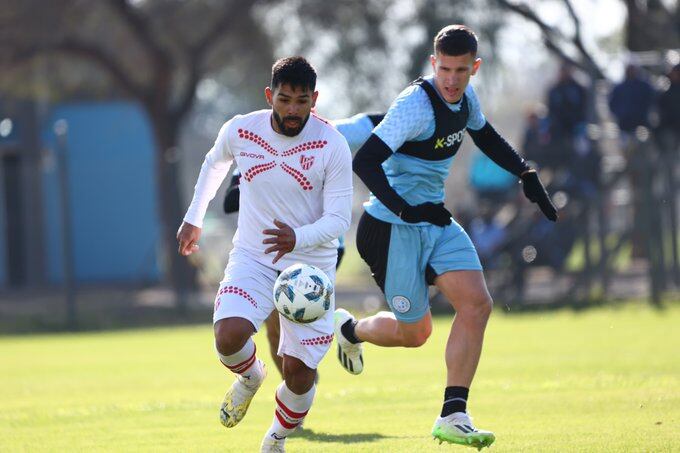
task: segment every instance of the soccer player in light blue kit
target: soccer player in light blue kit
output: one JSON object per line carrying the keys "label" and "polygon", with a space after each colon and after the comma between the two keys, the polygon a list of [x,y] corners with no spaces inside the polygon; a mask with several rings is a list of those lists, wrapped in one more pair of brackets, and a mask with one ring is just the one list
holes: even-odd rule
{"label": "soccer player in light blue kit", "polygon": [[479,69],[481,61],[477,56],[477,39],[473,31],[462,25],[451,25],[441,30],[434,39],[433,75],[416,81],[404,90],[392,104],[385,117],[355,156],[352,168],[372,192],[358,227],[356,246],[385,295],[391,310],[358,320],[342,308],[335,311],[335,333],[338,343],[338,357],[343,367],[352,374],[359,374],[364,367],[361,342],[366,341],[381,346],[419,347],[425,343],[433,328],[428,299],[428,285],[434,284],[457,311],[446,346],[447,379],[442,410],[433,427],[432,434],[438,440],[481,448],[491,445],[496,438],[492,432],[475,429],[467,412],[468,393],[479,361],[486,324],[492,309],[492,300],[488,292],[477,253],[467,234],[452,218],[444,206],[444,182],[466,131],[481,150],[500,166],[521,179],[525,195],[552,221],[557,220],[557,212],[537,175],[485,119],[474,90],[468,81]]}

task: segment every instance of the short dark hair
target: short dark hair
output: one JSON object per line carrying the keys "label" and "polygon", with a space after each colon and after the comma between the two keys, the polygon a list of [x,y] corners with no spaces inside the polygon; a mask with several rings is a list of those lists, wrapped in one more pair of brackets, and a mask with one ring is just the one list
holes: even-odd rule
{"label": "short dark hair", "polygon": [[459,56],[469,53],[476,57],[477,52],[478,42],[476,34],[467,26],[455,24],[447,26],[440,30],[434,38],[434,50],[435,54],[440,53],[451,56]]}
{"label": "short dark hair", "polygon": [[314,68],[306,59],[300,56],[294,56],[280,59],[275,62],[272,68],[271,88],[274,89],[283,84],[289,84],[292,88],[299,87],[304,89],[308,88],[313,91],[315,90],[316,80],[317,76]]}

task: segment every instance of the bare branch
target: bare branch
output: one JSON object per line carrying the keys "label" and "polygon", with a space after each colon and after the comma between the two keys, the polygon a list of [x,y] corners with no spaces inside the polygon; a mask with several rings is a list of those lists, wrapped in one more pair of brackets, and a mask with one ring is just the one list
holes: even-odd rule
{"label": "bare branch", "polygon": [[190,62],[190,70],[189,79],[184,88],[184,92],[176,108],[172,110],[172,114],[178,122],[189,112],[195,101],[195,92],[198,84],[202,78],[203,72],[199,69],[201,65],[196,62]]}
{"label": "bare branch", "polygon": [[[564,0],[564,3],[574,23],[575,29],[575,35],[570,38],[565,36],[560,30],[550,26],[545,22],[525,3],[514,3],[507,0],[496,0],[501,6],[520,15],[531,22],[538,26],[542,33],[546,48],[571,64],[589,73],[593,74],[596,78],[603,79],[605,78],[604,74],[585,47],[581,38],[581,33],[580,22],[570,1]],[[575,46],[584,61],[578,61],[568,57],[562,48],[558,45],[558,41],[566,41],[570,42]]]}
{"label": "bare branch", "polygon": [[152,28],[150,21],[131,7],[127,0],[109,0],[109,4],[113,10],[117,11],[125,22],[131,29],[138,41],[149,53],[161,70],[165,70],[170,66],[171,58],[170,54],[165,50],[155,38],[151,32]]}
{"label": "bare branch", "polygon": [[544,36],[543,41],[545,46],[548,50],[556,55],[561,60],[566,62],[575,67],[578,67],[585,70],[580,63],[569,56],[558,46],[551,40],[545,37]]}
{"label": "bare branch", "polygon": [[256,29],[257,25],[251,16],[252,8],[245,8],[238,2],[232,2],[214,22],[212,26],[197,42],[188,47],[185,52],[185,56],[188,61],[189,71],[189,81],[185,84],[183,94],[172,114],[181,119],[191,108],[195,100],[195,90],[205,71],[204,60],[206,56],[214,46],[218,44],[226,33],[233,30],[233,24],[237,23],[240,25],[247,24],[251,29],[251,33],[259,33],[259,30]]}
{"label": "bare branch", "polygon": [[575,32],[572,41],[582,56],[593,70],[597,77],[603,79],[605,78],[601,70],[585,47],[582,39],[581,28],[581,21],[576,13],[570,0],[564,0],[565,7],[566,7],[574,24]]}
{"label": "bare branch", "polygon": [[570,1],[571,0],[563,0],[563,1],[568,12],[574,23],[575,29],[575,39],[581,41],[581,24],[579,19]]}
{"label": "bare branch", "polygon": [[[191,45],[189,50],[191,54],[197,56],[200,61],[210,46],[220,39],[229,29],[229,25],[234,19],[235,12],[230,8],[225,8],[225,10],[221,16],[215,21],[213,25],[198,42]],[[238,7],[238,5],[232,5],[232,7]]]}
{"label": "bare branch", "polygon": [[562,32],[548,25],[527,5],[523,3],[516,4],[506,0],[496,0],[500,5],[518,14],[538,26],[542,33],[547,37],[552,40],[556,38],[565,39]]}
{"label": "bare branch", "polygon": [[[119,87],[126,91],[137,99],[144,100],[147,94],[145,90],[134,81],[128,75],[120,66],[107,52],[100,48],[88,43],[68,38],[48,45],[21,49],[13,52],[7,64],[11,66],[15,66],[32,59],[53,54],[61,53],[70,55],[95,64],[107,73]],[[14,46],[15,49],[20,49],[20,46]]]}

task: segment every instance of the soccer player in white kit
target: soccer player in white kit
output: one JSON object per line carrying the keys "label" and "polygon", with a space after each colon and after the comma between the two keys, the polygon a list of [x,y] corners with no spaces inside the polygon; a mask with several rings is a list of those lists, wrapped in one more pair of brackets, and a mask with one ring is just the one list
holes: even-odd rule
{"label": "soccer player in white kit", "polygon": [[[347,142],[333,126],[311,113],[319,93],[315,91],[316,74],[314,69],[302,56],[280,59],[273,65],[271,86],[265,89],[266,100],[272,108],[236,116],[223,125],[213,147],[206,156],[196,185],[193,199],[178,233],[179,253],[186,256],[197,250],[203,218],[208,205],[234,162],[241,171],[240,213],[228,264],[215,301],[214,320],[215,345],[219,359],[236,377],[221,406],[220,419],[224,426],[233,427],[242,420],[252,399],[266,375],[264,365],[257,356],[252,336],[274,309],[272,291],[278,273],[292,264],[301,262],[319,267],[334,281],[338,239],[350,226],[352,187],[351,155]],[[323,318],[309,324],[296,324],[280,316],[281,334],[278,353],[283,359],[284,380],[276,389],[274,421],[262,442],[262,452],[283,451],[286,438],[302,422],[314,400],[316,368],[330,347],[333,337],[333,306]]]}

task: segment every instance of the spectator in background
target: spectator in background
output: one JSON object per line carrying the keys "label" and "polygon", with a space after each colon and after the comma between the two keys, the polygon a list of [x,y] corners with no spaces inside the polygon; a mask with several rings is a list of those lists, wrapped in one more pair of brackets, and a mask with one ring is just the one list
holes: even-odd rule
{"label": "spectator in background", "polygon": [[615,117],[620,130],[625,133],[632,135],[637,127],[649,127],[649,117],[655,101],[655,91],[651,84],[644,78],[641,69],[637,66],[633,64],[629,64],[626,68],[624,80],[615,86],[610,95],[609,100],[609,106],[611,111]]}
{"label": "spectator in background", "polygon": [[548,90],[548,108],[549,130],[552,143],[571,146],[578,127],[586,122],[587,112],[587,90],[574,78],[572,65],[565,62],[560,68],[557,82]]}
{"label": "spectator in background", "polygon": [[523,134],[522,149],[525,159],[536,163],[541,168],[553,168],[556,164],[554,157],[550,152],[549,144],[550,138],[547,119],[544,114],[540,113],[543,106],[540,108],[532,108],[527,112],[525,120],[526,124],[525,129]]}
{"label": "spectator in background", "polygon": [[550,167],[556,174],[558,185],[563,186],[572,196],[589,197],[597,187],[599,178],[600,160],[599,155],[587,135],[586,130],[589,104],[588,91],[574,78],[574,66],[565,61],[560,68],[557,82],[548,90],[548,142],[544,149],[543,165]]}
{"label": "spectator in background", "polygon": [[478,216],[472,219],[469,225],[470,236],[478,253],[480,259],[485,269],[493,269],[497,267],[499,257],[508,235],[508,231],[505,225],[500,222],[496,215],[498,211],[498,206],[493,203],[487,201],[481,200],[478,205]]}
{"label": "spectator in background", "polygon": [[662,142],[662,147],[669,151],[676,150],[680,144],[680,64],[676,64],[671,70],[668,75],[670,81],[670,85],[668,89],[659,95],[658,107],[659,111],[659,132]]}
{"label": "spectator in background", "polygon": [[516,178],[511,174],[498,165],[479,149],[475,149],[470,167],[469,176],[469,183],[479,199],[486,200],[498,205],[501,205],[516,195],[519,188]]}
{"label": "spectator in background", "polygon": [[649,116],[655,101],[655,91],[651,84],[644,78],[639,67],[630,63],[626,68],[624,80],[613,88],[609,98],[609,107],[619,127],[621,144],[628,160],[630,183],[633,188],[632,207],[633,211],[632,256],[636,258],[647,257],[648,252],[646,238],[649,233],[645,215],[651,192],[650,180],[648,176],[652,171],[652,163],[655,159],[650,156],[651,149],[640,147],[635,134],[637,127],[649,128],[650,123]]}

